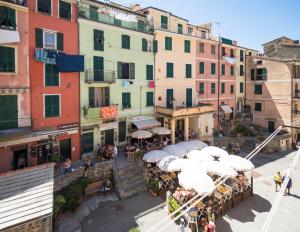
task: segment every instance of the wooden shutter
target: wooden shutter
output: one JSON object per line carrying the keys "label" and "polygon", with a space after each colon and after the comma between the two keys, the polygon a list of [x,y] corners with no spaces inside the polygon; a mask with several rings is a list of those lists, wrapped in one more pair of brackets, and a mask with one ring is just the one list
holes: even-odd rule
{"label": "wooden shutter", "polygon": [[104,61],[103,57],[94,56],[93,60],[94,64],[94,81],[104,81]]}
{"label": "wooden shutter", "polygon": [[172,38],[170,37],[165,37],[165,50],[172,50]]}
{"label": "wooden shutter", "polygon": [[148,48],[147,40],[143,38],[142,41],[142,51],[148,52],[146,51],[148,51],[147,47]]}
{"label": "wooden shutter", "polygon": [[126,49],[130,49],[130,37],[127,35],[122,35],[122,48]]}
{"label": "wooden shutter", "polygon": [[45,64],[45,86],[59,86],[59,74],[56,69],[56,65],[50,64]]}
{"label": "wooden shutter", "polygon": [[153,80],[153,65],[146,65],[146,80]]}
{"label": "wooden shutter", "polygon": [[251,79],[252,81],[255,80],[255,69],[251,69]]}
{"label": "wooden shutter", "polygon": [[104,51],[104,31],[100,30],[94,29],[94,50],[100,51]]}
{"label": "wooden shutter", "polygon": [[225,83],[221,83],[221,93],[223,93],[224,95],[225,91]]}
{"label": "wooden shutter", "polygon": [[126,140],[126,121],[119,121],[119,142],[122,142]]}
{"label": "wooden shutter", "polygon": [[191,78],[192,76],[192,65],[190,64],[186,64],[186,78]]}
{"label": "wooden shutter", "polygon": [[212,83],[211,86],[211,94],[215,94],[215,83]]}
{"label": "wooden shutter", "polygon": [[130,79],[135,79],[135,63],[130,63],[130,69],[129,67],[130,71]]}
{"label": "wooden shutter", "polygon": [[185,40],[184,43],[184,50],[186,53],[190,53],[190,41],[189,40]]}
{"label": "wooden shutter", "polygon": [[45,117],[54,117],[59,116],[60,112],[59,100],[59,96],[57,95],[51,95],[49,96],[45,96]]}
{"label": "wooden shutter", "polygon": [[123,63],[118,61],[117,63],[118,79],[122,79],[123,75]]}
{"label": "wooden shutter", "polygon": [[0,95],[0,112],[3,112],[1,113],[0,114],[0,130],[9,129],[18,128],[18,103],[17,99],[18,99],[17,95]]}
{"label": "wooden shutter", "polygon": [[192,88],[187,88],[186,91],[186,105],[187,107],[191,107],[192,105]]}
{"label": "wooden shutter", "polygon": [[204,62],[200,62],[200,66],[199,64],[200,68],[199,66],[200,72],[200,74],[204,74]]}
{"label": "wooden shutter", "polygon": [[213,62],[211,65],[211,74],[215,74],[215,64]]}
{"label": "wooden shutter", "polygon": [[94,6],[89,6],[89,15],[91,20],[98,21],[98,7]]}
{"label": "wooden shutter", "polygon": [[156,53],[157,53],[158,49],[158,44],[157,40],[154,40],[153,43],[153,52]]}
{"label": "wooden shutter", "polygon": [[92,152],[94,149],[94,133],[92,132],[88,133],[86,133],[82,134],[81,139],[82,137],[81,142],[82,152],[85,153]]}
{"label": "wooden shutter", "polygon": [[64,37],[63,33],[59,33],[58,31],[57,36],[57,50],[63,51],[64,49]]}
{"label": "wooden shutter", "polygon": [[146,95],[146,106],[148,107],[153,106],[153,92],[147,92]]}
{"label": "wooden shutter", "polygon": [[105,106],[109,106],[110,104],[110,88],[108,87],[104,87],[104,102]]}
{"label": "wooden shutter", "polygon": [[122,108],[125,109],[130,108],[131,106],[130,97],[130,93],[122,93]]}
{"label": "wooden shutter", "polygon": [[225,75],[225,64],[222,64],[222,75]]}
{"label": "wooden shutter", "polygon": [[173,108],[173,89],[166,89],[166,107],[169,108]]}
{"label": "wooden shutter", "polygon": [[173,63],[167,63],[167,77],[173,77]]}
{"label": "wooden shutter", "polygon": [[39,28],[36,28],[35,31],[35,38],[36,48],[43,48],[43,30]]}
{"label": "wooden shutter", "polygon": [[93,108],[95,106],[94,101],[94,87],[89,87],[88,91],[89,89],[89,107]]}
{"label": "wooden shutter", "polygon": [[234,75],[234,67],[235,66],[231,65],[231,75]]}
{"label": "wooden shutter", "polygon": [[15,9],[7,8],[7,17],[9,21],[9,25],[14,28],[16,28],[16,13]]}
{"label": "wooden shutter", "polygon": [[145,27],[145,24],[143,20],[138,20],[138,25],[137,23],[138,27],[138,31],[139,31],[143,32]]}

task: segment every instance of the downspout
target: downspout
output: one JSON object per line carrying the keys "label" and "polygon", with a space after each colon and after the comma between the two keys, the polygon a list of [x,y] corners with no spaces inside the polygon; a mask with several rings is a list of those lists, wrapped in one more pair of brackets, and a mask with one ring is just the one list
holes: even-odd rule
{"label": "downspout", "polygon": [[220,48],[220,42],[218,42],[218,62],[217,66],[218,66],[217,72],[218,80],[218,91],[217,106],[217,113],[218,123],[218,127],[220,127],[220,51],[221,53]]}
{"label": "downspout", "polygon": [[[291,125],[293,122],[293,117],[294,109],[293,111],[294,105],[294,98],[293,100],[295,92],[294,91],[294,78],[296,78],[295,73],[296,69],[295,68],[295,61],[293,65],[292,63],[292,71],[291,80],[292,78],[291,83]],[[294,128],[291,128],[292,142],[291,140],[293,146],[294,143]]]}
{"label": "downspout", "polygon": [[243,105],[244,111],[246,106],[246,101],[247,89],[246,91],[247,87],[246,89],[247,81],[246,83],[247,79],[247,59],[248,55],[247,54],[248,50],[244,51],[246,52],[245,57],[245,67],[244,72],[245,70],[245,74],[244,78],[245,76],[244,83],[244,107]]}

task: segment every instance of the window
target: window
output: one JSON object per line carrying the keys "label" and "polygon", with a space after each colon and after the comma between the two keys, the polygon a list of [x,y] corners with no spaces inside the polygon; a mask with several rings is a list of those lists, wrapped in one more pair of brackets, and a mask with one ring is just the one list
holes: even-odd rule
{"label": "window", "polygon": [[130,63],[118,62],[118,79],[135,79],[135,63]]}
{"label": "window", "polygon": [[170,50],[171,52],[172,48],[172,38],[170,37],[165,37],[165,50]]}
{"label": "window", "polygon": [[225,47],[222,47],[222,56],[226,56],[226,52]]}
{"label": "window", "polygon": [[110,105],[110,87],[89,87],[88,90],[89,103],[89,107],[94,108],[96,108],[108,106]]}
{"label": "window", "polygon": [[71,3],[70,3],[63,1],[60,0],[59,3],[59,17],[64,19],[71,20]]}
{"label": "window", "polygon": [[146,80],[153,80],[153,65],[146,65]]}
{"label": "window", "polygon": [[204,83],[200,82],[199,85],[199,94],[204,94]]}
{"label": "window", "polygon": [[225,83],[221,83],[221,93],[224,94],[225,94]]}
{"label": "window", "polygon": [[240,50],[240,62],[244,62],[244,51],[242,50]]}
{"label": "window", "polygon": [[244,85],[241,81],[240,83],[240,93],[243,93],[244,91]]}
{"label": "window", "polygon": [[225,64],[222,64],[222,71],[221,69],[222,73],[220,74],[225,75]]}
{"label": "window", "polygon": [[204,43],[200,43],[199,46],[199,51],[200,53],[204,53]]}
{"label": "window", "polygon": [[214,55],[216,54],[216,46],[215,45],[211,45],[211,54]]}
{"label": "window", "polygon": [[89,15],[91,20],[98,21],[98,7],[90,5],[89,8]]}
{"label": "window", "polygon": [[206,39],[206,31],[201,31],[201,38]]}
{"label": "window", "polygon": [[56,65],[50,64],[45,64],[45,86],[59,86],[59,74],[56,69]]}
{"label": "window", "polygon": [[257,75],[256,80],[267,80],[267,69],[265,68],[258,68],[257,71]]}
{"label": "window", "polygon": [[163,16],[162,14],[161,19],[161,28],[164,29],[168,29],[168,17],[167,16]]}
{"label": "window", "polygon": [[262,111],[262,104],[260,103],[255,103],[255,111]]}
{"label": "window", "polygon": [[142,20],[138,20],[138,25],[137,23],[138,28],[138,31],[144,32],[145,28],[145,22]]}
{"label": "window", "polygon": [[244,74],[244,66],[242,65],[240,65],[240,76],[243,76]]}
{"label": "window", "polygon": [[192,66],[193,65],[189,64],[184,65],[186,66],[186,73],[185,71],[186,75],[186,78],[192,78]]}
{"label": "window", "polygon": [[215,83],[211,83],[211,94],[215,94],[216,92],[216,84]]}
{"label": "window", "polygon": [[234,50],[232,49],[230,49],[230,57],[233,58],[234,58]]}
{"label": "window", "polygon": [[234,94],[234,85],[230,85],[230,93],[233,94]]}
{"label": "window", "polygon": [[156,53],[157,53],[158,49],[158,44],[157,40],[154,40],[153,43],[153,52]]}
{"label": "window", "polygon": [[251,79],[252,81],[255,80],[255,69],[251,69]]}
{"label": "window", "polygon": [[192,98],[193,100],[192,92],[192,88],[186,88],[186,107],[191,107],[192,105]]}
{"label": "window", "polygon": [[51,14],[51,0],[37,0],[37,10],[40,12],[44,13],[52,15]]}
{"label": "window", "polygon": [[45,103],[45,117],[48,118],[52,117],[56,117],[60,116],[60,96],[58,95],[45,95],[45,99],[44,97]]}
{"label": "window", "polygon": [[262,85],[255,85],[255,89],[254,93],[257,94],[261,95],[262,93]]}
{"label": "window", "polygon": [[16,28],[16,14],[15,9],[9,8],[4,6],[0,6],[0,28],[2,29],[15,30]]}
{"label": "window", "polygon": [[231,65],[230,70],[230,75],[233,76],[234,74],[234,67],[235,66]]}
{"label": "window", "polygon": [[205,70],[205,67],[204,62],[200,62],[199,65],[199,72],[200,74],[204,74]]}
{"label": "window", "polygon": [[179,34],[183,34],[183,25],[182,24],[178,24],[178,32]]}
{"label": "window", "polygon": [[173,63],[167,63],[166,67],[167,65],[167,74],[166,72],[167,77],[172,78],[173,78]]}
{"label": "window", "polygon": [[99,51],[104,51],[104,31],[100,30],[94,29],[94,50]]}
{"label": "window", "polygon": [[252,52],[249,52],[249,56],[252,56]]}
{"label": "window", "polygon": [[146,106],[149,107],[153,106],[154,104],[154,100],[153,102],[154,97],[153,96],[153,92],[147,92],[146,95]]}
{"label": "window", "polygon": [[142,51],[147,52],[148,50],[148,44],[147,40],[143,38],[142,41]]}
{"label": "window", "polygon": [[55,49],[56,45],[56,34],[55,32],[45,31],[44,32],[44,48]]}
{"label": "window", "polygon": [[188,33],[190,36],[193,32],[193,28],[192,27],[188,27]]}
{"label": "window", "polygon": [[93,152],[94,150],[94,133],[92,132],[88,132],[90,133],[85,133],[81,135],[81,144],[82,152],[85,153]]}
{"label": "window", "polygon": [[0,46],[0,72],[15,72],[15,48],[9,47]]}
{"label": "window", "polygon": [[130,49],[130,36],[126,35],[122,35],[122,48],[125,49]]}
{"label": "window", "polygon": [[62,51],[64,50],[64,37],[63,33],[56,32],[52,31],[45,30],[38,28],[36,28],[35,31],[35,39],[36,47],[39,48],[46,48],[56,50],[56,49]]}
{"label": "window", "polygon": [[190,40],[184,40],[184,49],[185,53],[190,53]]}
{"label": "window", "polygon": [[94,77],[94,81],[100,81],[98,82],[104,81],[104,58],[99,56],[94,56],[93,59],[93,63]]}
{"label": "window", "polygon": [[126,109],[131,108],[131,101],[130,97],[131,99],[131,94],[127,92],[123,93],[122,94],[122,109]]}
{"label": "window", "polygon": [[215,63],[211,63],[211,74],[215,75],[216,71],[215,68],[216,70],[216,64]]}
{"label": "window", "polygon": [[4,130],[9,129],[18,128],[18,96],[16,95],[0,95],[0,130]]}

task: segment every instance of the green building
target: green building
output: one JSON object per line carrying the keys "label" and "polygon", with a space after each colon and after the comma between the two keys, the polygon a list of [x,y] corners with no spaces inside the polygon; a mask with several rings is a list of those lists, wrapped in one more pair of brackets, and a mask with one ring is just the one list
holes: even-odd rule
{"label": "green building", "polygon": [[147,17],[141,14],[132,12],[129,8],[125,8],[115,4],[108,4],[92,1],[81,1],[79,8],[79,30],[80,54],[85,55],[85,72],[81,73],[80,97],[81,109],[81,134],[82,152],[85,153],[93,152],[98,144],[120,144],[124,143],[131,130],[132,121],[137,117],[154,116],[154,92],[153,84],[154,76],[153,30],[147,21]]}

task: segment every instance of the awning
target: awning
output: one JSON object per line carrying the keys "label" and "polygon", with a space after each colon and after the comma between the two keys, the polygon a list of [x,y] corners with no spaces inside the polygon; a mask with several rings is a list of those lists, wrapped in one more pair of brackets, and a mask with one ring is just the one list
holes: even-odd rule
{"label": "awning", "polygon": [[227,105],[222,105],[220,106],[223,111],[226,115],[227,112],[228,114],[231,113],[232,113],[232,109]]}
{"label": "awning", "polygon": [[144,129],[150,129],[156,127],[161,126],[161,123],[156,120],[152,118],[147,118],[149,119],[145,119],[135,120],[131,122],[139,129],[137,130]]}
{"label": "awning", "polygon": [[0,44],[14,43],[19,42],[20,42],[20,38],[19,33],[18,31],[6,30],[0,29]]}

